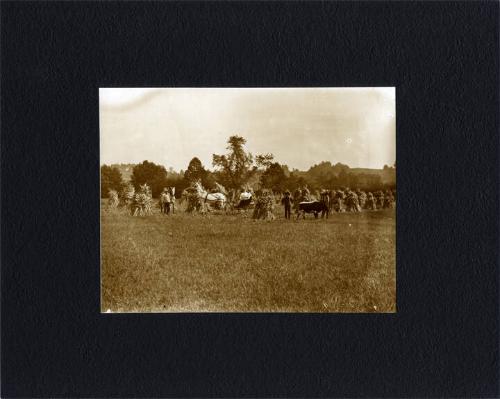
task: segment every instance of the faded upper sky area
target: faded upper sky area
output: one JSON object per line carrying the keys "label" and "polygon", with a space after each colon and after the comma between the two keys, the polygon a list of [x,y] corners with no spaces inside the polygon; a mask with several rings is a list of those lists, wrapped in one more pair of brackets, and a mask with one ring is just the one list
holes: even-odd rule
{"label": "faded upper sky area", "polygon": [[190,160],[196,155],[206,167],[212,169],[212,154],[225,154],[228,136],[237,134],[247,139],[247,150],[254,154],[273,153],[277,162],[302,170],[322,161],[341,162],[351,167],[382,168],[384,164],[392,165],[395,161],[395,88],[147,88],[100,88],[100,140],[101,164],[124,163],[136,163],[148,160],[177,170],[186,169]]}

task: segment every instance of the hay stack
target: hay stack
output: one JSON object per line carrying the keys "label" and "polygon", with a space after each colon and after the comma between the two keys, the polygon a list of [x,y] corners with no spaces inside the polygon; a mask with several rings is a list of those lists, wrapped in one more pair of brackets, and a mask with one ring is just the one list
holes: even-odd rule
{"label": "hay stack", "polygon": [[147,184],[145,184],[140,186],[139,192],[135,194],[132,206],[132,216],[143,216],[152,214],[152,199],[151,190]]}
{"label": "hay stack", "polygon": [[181,196],[183,202],[187,203],[186,204],[186,209],[185,207],[186,212],[191,213],[194,211],[198,211],[202,210],[202,206],[203,204],[197,192],[196,188],[192,187],[187,187],[183,192]]}
{"label": "hay stack", "polygon": [[384,197],[384,193],[381,191],[377,191],[374,195],[374,196],[376,200],[376,204],[378,209],[379,209],[383,208],[385,200]]}
{"label": "hay stack", "polygon": [[110,189],[108,193],[108,208],[112,209],[116,209],[118,207],[119,203],[119,197],[117,191],[115,190]]}
{"label": "hay stack", "polygon": [[257,219],[274,220],[275,217],[273,213],[274,203],[274,198],[270,193],[266,191],[257,199],[252,217],[253,219]]}
{"label": "hay stack", "polygon": [[367,194],[364,191],[358,190],[357,194],[358,196],[359,202],[359,206],[360,204],[361,209],[364,209],[366,205],[367,198]]}
{"label": "hay stack", "polygon": [[344,191],[339,189],[339,190],[336,191],[334,197],[335,198],[334,207],[335,211],[340,212],[345,212],[345,210],[344,201],[346,196],[344,192]]}
{"label": "hay stack", "polygon": [[198,194],[196,193],[189,193],[186,195],[187,205],[186,211],[190,213],[194,211],[199,211],[203,209],[203,204]]}
{"label": "hay stack", "polygon": [[353,191],[349,191],[347,194],[345,201],[347,210],[349,212],[360,212],[361,210],[359,203],[359,200],[357,194]]}
{"label": "hay stack", "polygon": [[365,208],[371,210],[375,210],[377,209],[376,200],[374,196],[371,192],[368,192],[367,197],[366,203],[365,204]]}
{"label": "hay stack", "polygon": [[384,198],[384,208],[391,209],[395,207],[395,201],[393,195],[391,191],[387,191]]}
{"label": "hay stack", "polygon": [[134,186],[130,183],[128,183],[123,189],[121,193],[121,198],[123,203],[128,207],[130,207],[134,201],[135,195],[135,191]]}

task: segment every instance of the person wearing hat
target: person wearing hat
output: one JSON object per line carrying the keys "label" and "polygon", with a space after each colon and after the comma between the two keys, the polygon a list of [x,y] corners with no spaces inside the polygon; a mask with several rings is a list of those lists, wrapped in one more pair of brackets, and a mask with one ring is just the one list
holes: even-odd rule
{"label": "person wearing hat", "polygon": [[292,198],[291,199],[290,191],[286,190],[284,194],[284,196],[281,201],[284,206],[285,210],[285,218],[290,220],[291,216]]}
{"label": "person wearing hat", "polygon": [[170,208],[171,196],[169,191],[168,188],[164,188],[164,189],[161,195],[161,199],[163,204],[163,213],[169,215],[170,213]]}

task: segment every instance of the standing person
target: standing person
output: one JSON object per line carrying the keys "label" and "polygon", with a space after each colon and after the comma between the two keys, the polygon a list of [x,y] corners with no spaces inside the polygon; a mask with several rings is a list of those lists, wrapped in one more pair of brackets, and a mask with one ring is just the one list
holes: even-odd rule
{"label": "standing person", "polygon": [[307,202],[311,200],[310,197],[310,192],[307,186],[307,185],[303,188],[302,193],[302,201],[306,201]]}
{"label": "standing person", "polygon": [[326,218],[328,218],[330,211],[331,206],[331,202],[330,191],[328,190],[322,189],[320,193],[321,202],[323,203],[324,207],[321,213],[322,218],[326,216]]}
{"label": "standing person", "polygon": [[291,217],[291,212],[292,202],[293,202],[289,192],[290,191],[286,190],[284,196],[281,201],[284,206],[285,210],[285,217],[286,219],[290,219]]}
{"label": "standing person", "polygon": [[164,205],[164,214],[165,212],[168,216],[170,213],[170,207],[171,197],[170,193],[168,189],[166,189],[163,197],[165,202]]}
{"label": "standing person", "polygon": [[166,213],[167,199],[168,201],[167,192],[167,188],[164,188],[161,194],[160,195],[160,202],[159,200],[160,208],[160,213]]}

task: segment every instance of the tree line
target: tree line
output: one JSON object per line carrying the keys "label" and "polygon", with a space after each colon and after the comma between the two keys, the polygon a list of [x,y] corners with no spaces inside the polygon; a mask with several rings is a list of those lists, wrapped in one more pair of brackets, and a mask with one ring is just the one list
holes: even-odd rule
{"label": "tree line", "polygon": [[[290,171],[287,165],[283,165],[275,161],[273,154],[260,154],[255,156],[245,150],[246,139],[236,135],[229,138],[226,154],[213,154],[212,164],[214,171],[207,169],[197,157],[192,158],[185,171],[178,174],[171,169],[167,172],[165,167],[146,160],[134,166],[130,178],[130,182],[137,190],[141,184],[147,183],[151,188],[153,197],[158,197],[164,187],[176,187],[176,195],[180,195],[182,191],[196,181],[201,180],[202,185],[209,190],[216,188],[215,183],[219,183],[230,190],[238,190],[245,186],[258,187],[271,190],[276,193],[281,193],[288,189],[292,191],[306,185],[312,190],[343,187],[359,188],[368,191],[372,191],[395,187],[395,164],[391,166],[385,165],[379,173],[369,173],[352,169],[347,165],[339,163],[335,165],[327,161],[313,166],[306,171],[300,171],[296,169]],[[126,184],[119,169],[108,165],[102,165],[101,170],[101,197],[106,198],[110,189],[120,192]]]}

